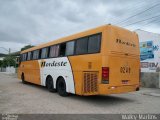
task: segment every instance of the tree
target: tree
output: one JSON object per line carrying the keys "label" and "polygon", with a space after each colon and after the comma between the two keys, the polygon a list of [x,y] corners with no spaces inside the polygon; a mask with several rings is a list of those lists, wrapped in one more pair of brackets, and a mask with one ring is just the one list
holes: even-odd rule
{"label": "tree", "polygon": [[4,58],[3,61],[2,65],[3,67],[12,66],[16,66],[16,57],[12,56],[8,56]]}
{"label": "tree", "polygon": [[21,47],[21,51],[34,47],[33,45],[27,45],[22,48]]}
{"label": "tree", "polygon": [[3,63],[2,59],[1,61],[0,59],[0,67],[2,67]]}

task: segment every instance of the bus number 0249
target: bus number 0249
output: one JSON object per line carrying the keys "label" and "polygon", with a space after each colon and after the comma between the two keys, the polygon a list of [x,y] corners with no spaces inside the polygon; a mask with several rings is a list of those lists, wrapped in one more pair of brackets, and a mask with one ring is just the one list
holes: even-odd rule
{"label": "bus number 0249", "polygon": [[130,67],[121,67],[120,70],[121,73],[130,73],[131,69]]}

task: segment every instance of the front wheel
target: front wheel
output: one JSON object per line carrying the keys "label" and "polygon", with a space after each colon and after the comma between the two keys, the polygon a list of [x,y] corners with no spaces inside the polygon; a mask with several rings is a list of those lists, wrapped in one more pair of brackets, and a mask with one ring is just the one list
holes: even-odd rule
{"label": "front wheel", "polygon": [[22,74],[21,77],[22,83],[25,84],[27,83],[25,80],[24,74]]}
{"label": "front wheel", "polygon": [[68,93],[66,91],[66,84],[64,79],[63,78],[59,78],[61,79],[58,79],[57,84],[57,90],[60,96],[64,96],[62,97],[68,96]]}

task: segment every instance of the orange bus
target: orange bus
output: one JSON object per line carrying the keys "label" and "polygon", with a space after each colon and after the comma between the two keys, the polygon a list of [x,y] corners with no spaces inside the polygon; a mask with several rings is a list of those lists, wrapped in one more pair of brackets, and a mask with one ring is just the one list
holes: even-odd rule
{"label": "orange bus", "polygon": [[58,94],[62,96],[66,96],[70,93],[74,94],[87,96],[92,95],[99,95],[114,94],[130,92],[139,90],[140,82],[139,84],[140,60],[139,44],[138,35],[134,32],[122,28],[111,25],[105,25],[100,27],[99,27],[76,34],[56,40],[22,51],[20,58],[21,58],[18,70],[18,77],[24,83],[28,82],[47,87],[49,91],[54,92],[58,92]]}

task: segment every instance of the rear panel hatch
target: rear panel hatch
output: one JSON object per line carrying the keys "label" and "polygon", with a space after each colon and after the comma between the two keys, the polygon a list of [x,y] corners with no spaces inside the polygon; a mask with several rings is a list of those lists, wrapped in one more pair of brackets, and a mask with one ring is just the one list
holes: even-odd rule
{"label": "rear panel hatch", "polygon": [[129,85],[138,84],[139,82],[139,59],[136,59],[138,58],[122,55],[124,56],[120,55],[122,56],[116,55],[110,55],[109,60],[110,75],[109,80],[111,85],[119,86],[120,85]]}
{"label": "rear panel hatch", "polygon": [[111,85],[116,85],[114,86],[123,85],[129,85],[138,84],[139,82],[139,72],[140,66],[139,47],[139,43],[137,34],[124,29],[120,29],[115,27],[116,28],[112,28],[112,40],[110,40],[109,59],[110,76],[109,79]]}

